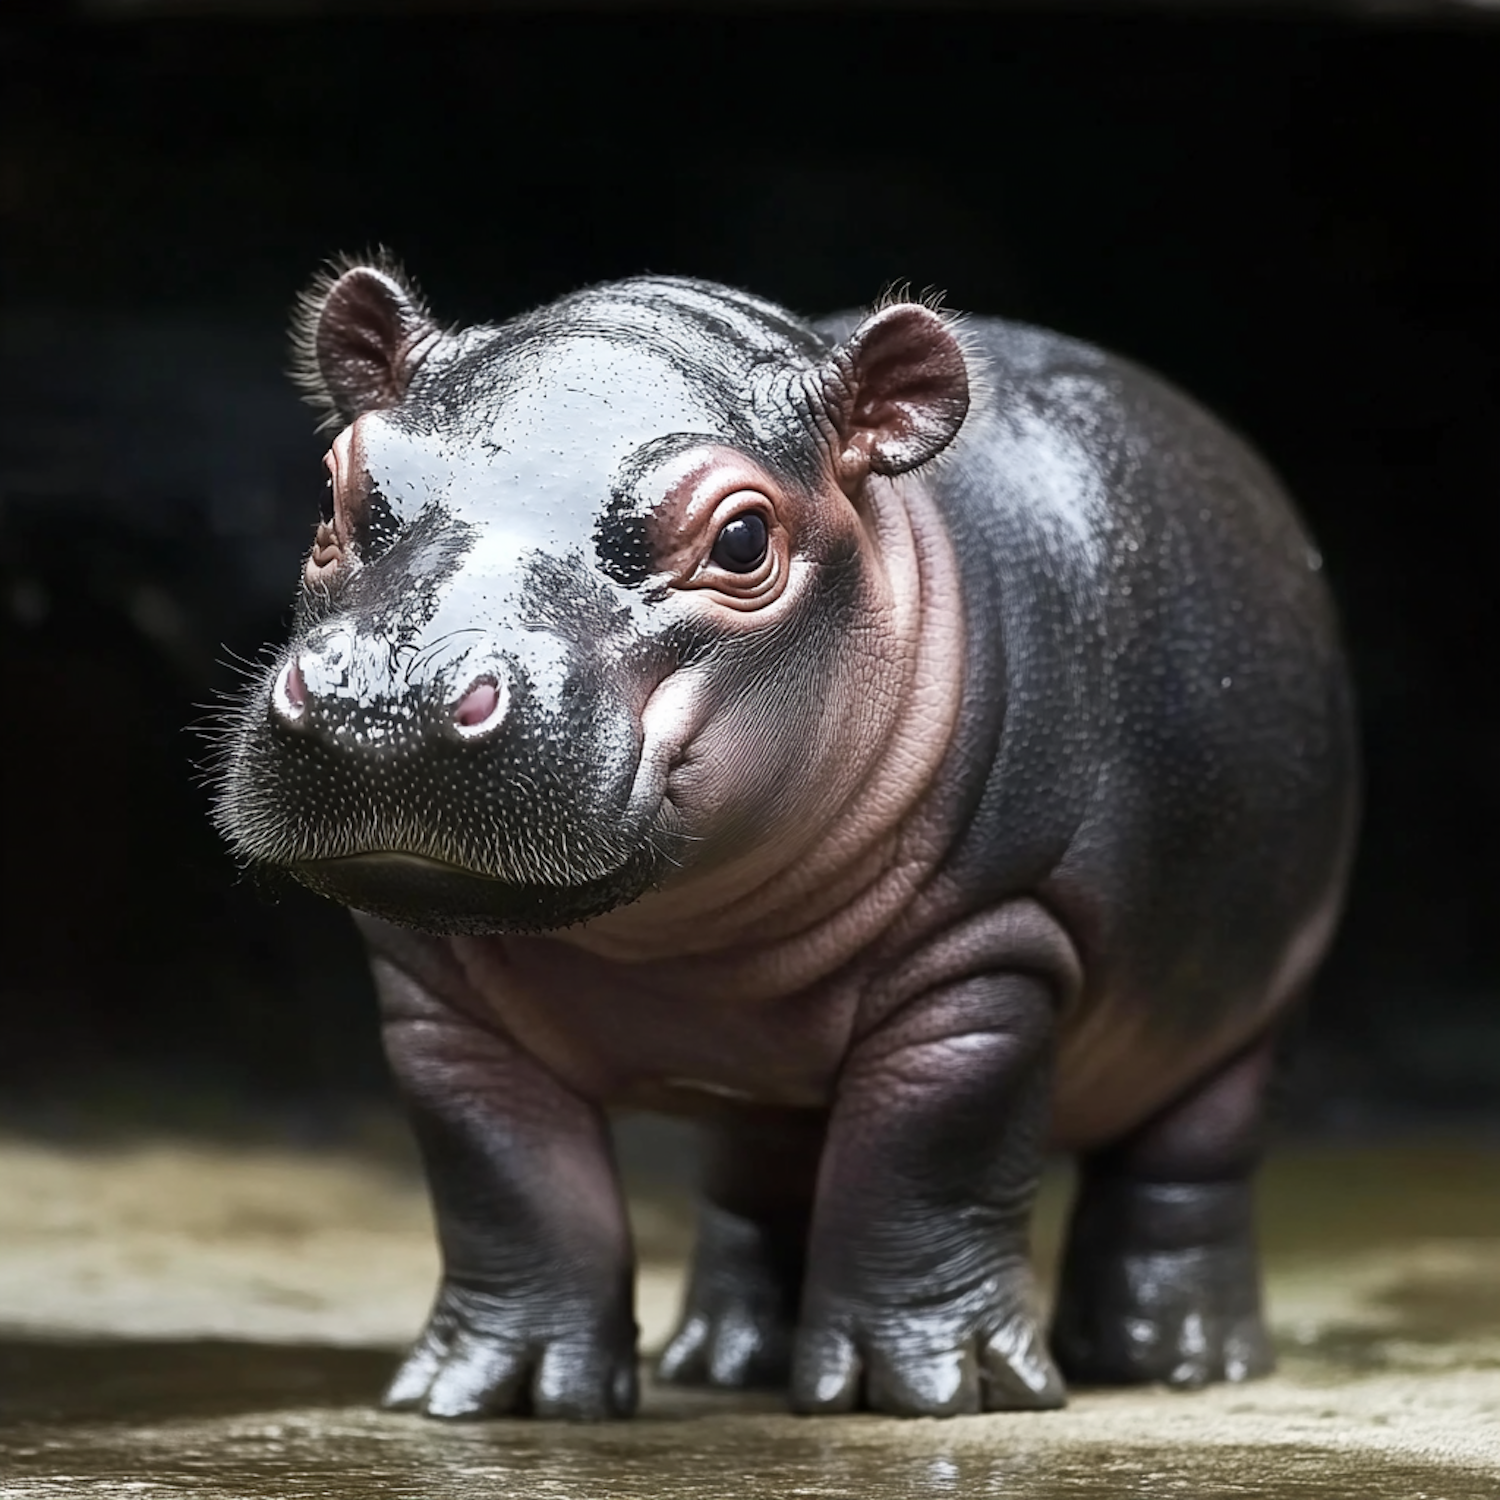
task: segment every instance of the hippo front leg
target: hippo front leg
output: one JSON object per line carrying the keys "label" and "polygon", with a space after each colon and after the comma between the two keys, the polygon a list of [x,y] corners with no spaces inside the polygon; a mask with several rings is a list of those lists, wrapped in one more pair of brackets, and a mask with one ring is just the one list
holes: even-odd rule
{"label": "hippo front leg", "polygon": [[1269,1372],[1274,1360],[1262,1318],[1258,1258],[1253,1226],[1253,1175],[1259,1160],[1265,1091],[1274,1066],[1274,1041],[1268,1037],[1245,1051],[1130,1136],[1081,1162],[1079,1187],[1065,1254],[1053,1335],[1053,1347],[1070,1380],[1115,1384],[1158,1381],[1189,1389],[1217,1380],[1238,1381]]}
{"label": "hippo front leg", "polygon": [[995,974],[968,978],[923,996],[860,1041],[841,1077],[820,1175],[792,1381],[792,1405],[804,1412],[842,1412],[861,1405],[895,1414],[940,1416],[984,1410],[1056,1407],[1065,1394],[1041,1333],[1028,1249],[1029,1219],[1047,1140],[1053,1053],[1054,1003],[1048,985],[1027,974]]}
{"label": "hippo front leg", "polygon": [[372,966],[383,1006],[386,1049],[410,1113],[428,1177],[443,1261],[442,1279],[427,1325],[383,1397],[386,1407],[448,1418],[471,1418],[518,1411],[544,1417],[595,1419],[629,1415],[637,1402],[630,1238],[604,1119],[598,1110],[569,1091],[520,1048],[398,963],[377,953]]}
{"label": "hippo front leg", "polygon": [[672,1383],[727,1388],[784,1387],[787,1381],[803,1279],[809,1221],[826,1120],[822,1112],[748,1108],[715,1122],[709,1129],[697,1241],[681,1320],[658,1365],[658,1378]]}

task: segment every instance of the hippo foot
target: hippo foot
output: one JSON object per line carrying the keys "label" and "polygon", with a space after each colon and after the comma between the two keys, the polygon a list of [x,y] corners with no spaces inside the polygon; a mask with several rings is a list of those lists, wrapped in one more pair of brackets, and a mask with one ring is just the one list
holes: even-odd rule
{"label": "hippo foot", "polygon": [[800,1239],[777,1233],[775,1228],[706,1203],[701,1210],[699,1237],[682,1320],[657,1365],[658,1379],[675,1384],[730,1389],[784,1387],[789,1379],[802,1258]]}
{"label": "hippo foot", "polygon": [[689,1307],[657,1365],[656,1378],[667,1383],[723,1389],[782,1388],[790,1374],[793,1327],[748,1300],[737,1303],[727,1301],[710,1310]]}
{"label": "hippo foot", "polygon": [[554,1315],[546,1319],[544,1333],[528,1315],[527,1300],[444,1281],[427,1326],[387,1388],[381,1403],[386,1408],[453,1420],[476,1419],[512,1413],[575,1420],[597,1420],[629,1416],[637,1404],[634,1328],[629,1317],[590,1322],[581,1317],[571,1329]]}
{"label": "hippo foot", "polygon": [[[1157,1382],[1188,1390],[1219,1381],[1238,1382],[1270,1372],[1275,1361],[1261,1315],[1256,1253],[1248,1232],[1221,1243],[1175,1248],[1094,1242],[1071,1248],[1065,1267],[1053,1332],[1053,1349],[1070,1382],[1112,1384]],[[1215,1190],[1190,1187],[1177,1190],[1185,1194]]]}
{"label": "hippo foot", "polygon": [[936,1298],[930,1285],[913,1289],[910,1298],[826,1308],[799,1330],[794,1357],[791,1400],[795,1410],[810,1413],[846,1412],[860,1407],[901,1416],[948,1416],[986,1411],[1051,1409],[1065,1405],[1065,1389],[1038,1327],[1029,1269],[1023,1262],[987,1278],[979,1287],[943,1299]]}

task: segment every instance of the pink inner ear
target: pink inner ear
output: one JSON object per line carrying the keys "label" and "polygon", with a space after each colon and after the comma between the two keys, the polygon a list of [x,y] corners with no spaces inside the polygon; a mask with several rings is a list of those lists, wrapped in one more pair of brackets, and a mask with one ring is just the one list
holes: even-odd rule
{"label": "pink inner ear", "polygon": [[332,398],[346,417],[395,405],[403,398],[411,376],[435,328],[413,293],[394,276],[375,267],[355,267],[341,275],[329,290],[318,313],[315,342],[317,364]]}
{"label": "pink inner ear", "polygon": [[890,475],[906,472],[935,456],[955,437],[968,411],[969,379],[963,352],[949,327],[939,315],[921,304],[897,304],[879,311],[859,326],[841,353],[848,363],[852,401],[841,426],[853,452],[865,460],[873,472]]}

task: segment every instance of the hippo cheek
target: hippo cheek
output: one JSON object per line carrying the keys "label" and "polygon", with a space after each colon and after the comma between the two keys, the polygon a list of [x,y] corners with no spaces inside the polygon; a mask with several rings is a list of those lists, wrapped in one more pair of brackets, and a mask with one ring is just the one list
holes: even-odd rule
{"label": "hippo cheek", "polygon": [[878,731],[870,723],[875,696],[867,689],[871,674],[857,647],[862,638],[854,623],[869,616],[852,569],[843,587],[810,590],[774,629],[759,631],[743,625],[692,671],[674,674],[646,710],[648,727],[658,706],[670,709],[679,743],[666,788],[669,808],[691,838],[686,857],[701,870],[757,852],[773,858],[796,843],[845,796],[849,767],[861,763]]}

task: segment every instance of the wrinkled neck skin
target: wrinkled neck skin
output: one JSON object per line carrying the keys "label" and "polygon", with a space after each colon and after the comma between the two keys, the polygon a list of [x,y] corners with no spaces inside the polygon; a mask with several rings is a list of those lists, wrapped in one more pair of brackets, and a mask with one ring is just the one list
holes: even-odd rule
{"label": "wrinkled neck skin", "polygon": [[[823,701],[806,705],[805,755],[787,771],[785,796],[771,821],[749,838],[724,835],[694,816],[692,770],[695,759],[711,764],[727,748],[714,744],[714,722],[700,726],[667,786],[691,835],[681,870],[631,904],[553,937],[619,964],[702,958],[720,995],[794,991],[835,970],[889,927],[939,863],[944,845],[929,791],[955,734],[963,686],[963,622],[957,565],[945,526],[920,478],[866,479],[855,501],[865,538],[864,627],[834,655],[838,666]],[[672,714],[670,678],[647,706],[643,719],[648,749],[653,736],[653,714]],[[733,952],[733,966],[716,961]]]}

